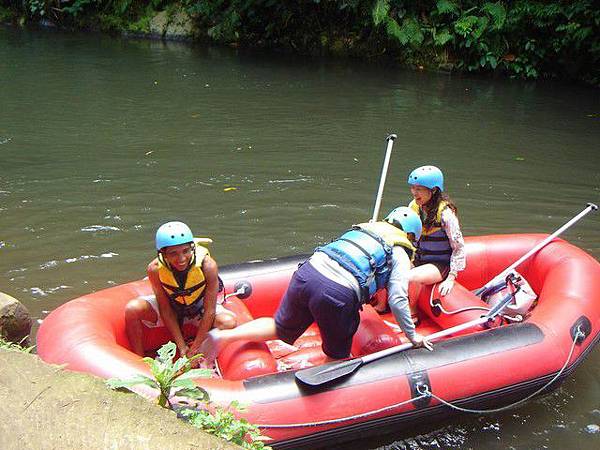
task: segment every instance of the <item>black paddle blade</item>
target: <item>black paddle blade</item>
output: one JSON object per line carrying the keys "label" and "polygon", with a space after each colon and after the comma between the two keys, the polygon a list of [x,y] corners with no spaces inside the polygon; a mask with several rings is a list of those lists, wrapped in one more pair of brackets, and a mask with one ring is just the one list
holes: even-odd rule
{"label": "black paddle blade", "polygon": [[319,386],[341,378],[350,374],[360,367],[363,363],[361,357],[349,360],[322,366],[314,367],[297,371],[295,374],[296,379],[305,384],[311,386]]}

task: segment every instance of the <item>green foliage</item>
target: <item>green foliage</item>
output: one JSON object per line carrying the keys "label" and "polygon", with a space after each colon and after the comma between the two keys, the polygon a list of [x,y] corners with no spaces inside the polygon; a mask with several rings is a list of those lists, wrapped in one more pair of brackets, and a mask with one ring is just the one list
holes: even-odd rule
{"label": "green foliage", "polygon": [[458,15],[459,11],[458,5],[454,2],[450,0],[436,0],[436,6],[437,10],[440,15],[449,14],[453,16]]}
{"label": "green foliage", "polygon": [[10,8],[20,8],[35,21],[44,16],[59,24],[82,26],[94,25],[106,30],[149,32],[151,19],[157,11],[182,9],[192,16],[198,27],[209,40],[227,44],[277,47],[303,53],[313,53],[327,51],[354,53],[360,56],[385,53],[410,64],[430,63],[472,72],[502,71],[512,76],[526,78],[551,77],[577,79],[600,85],[600,14],[596,0],[580,0],[547,2],[540,0],[487,1],[475,0],[433,0],[417,2],[413,0],[297,0],[290,2],[275,0],[24,0],[13,0]]}
{"label": "green foliage", "polygon": [[18,351],[26,353],[31,353],[31,352],[35,346],[25,347],[21,344],[28,338],[24,338],[20,343],[15,343],[7,341],[0,335],[0,348],[7,350],[11,350]]}
{"label": "green foliage", "polygon": [[88,6],[92,4],[97,2],[97,0],[74,0],[71,4],[63,7],[62,12],[75,17],[79,16],[84,10]]}
{"label": "green foliage", "polygon": [[48,5],[46,0],[26,0],[25,3],[27,6],[29,11],[32,16],[37,16],[44,17],[47,11]]}
{"label": "green foliage", "polygon": [[184,407],[178,410],[179,415],[195,426],[229,441],[249,449],[256,450],[271,449],[262,442],[268,439],[262,436],[257,426],[251,424],[244,419],[237,419],[232,411],[240,410],[240,404],[235,401],[231,403],[229,408],[212,408],[214,412],[203,409],[193,409],[188,407],[187,398],[202,403],[208,406],[210,402],[209,394],[203,389],[194,383],[193,379],[208,377],[212,372],[207,369],[192,369],[192,362],[202,356],[198,355],[188,359],[185,355],[174,361],[177,349],[173,342],[168,342],[158,350],[156,359],[146,357],[142,359],[149,365],[152,376],[139,375],[125,380],[114,378],[107,380],[107,385],[113,389],[127,389],[132,390],[133,386],[144,385],[160,390],[158,404],[163,407],[174,409],[173,396],[180,398]]}
{"label": "green foliage", "polygon": [[237,419],[231,410],[240,410],[240,404],[234,400],[227,409],[221,408],[217,409],[212,414],[205,410],[195,410],[187,409],[181,413],[191,424],[212,434],[248,449],[257,450],[263,450],[271,449],[263,443],[269,438],[264,437],[257,426],[250,424],[246,419]]}
{"label": "green foliage", "polygon": [[134,386],[142,384],[160,390],[158,402],[161,407],[172,407],[171,399],[175,393],[179,396],[183,396],[200,401],[209,401],[208,393],[203,389],[193,383],[192,378],[209,377],[211,372],[207,369],[192,369],[192,361],[201,356],[197,355],[189,359],[185,356],[180,357],[177,361],[173,362],[177,349],[172,341],[160,347],[156,359],[146,357],[142,359],[149,365],[152,377],[141,375],[125,380],[113,378],[107,380],[108,386],[114,389],[123,388],[129,389]]}
{"label": "green foliage", "polygon": [[[373,27],[383,30],[390,40],[398,44],[407,61],[432,60],[445,64],[447,59],[458,69],[474,72],[501,70],[512,76],[527,78],[549,77],[578,78],[600,85],[600,8],[595,7],[593,0],[546,2],[530,0],[502,1],[490,2],[470,0],[437,0],[428,4],[406,0],[376,0],[371,11]],[[401,17],[401,25],[396,24]]]}

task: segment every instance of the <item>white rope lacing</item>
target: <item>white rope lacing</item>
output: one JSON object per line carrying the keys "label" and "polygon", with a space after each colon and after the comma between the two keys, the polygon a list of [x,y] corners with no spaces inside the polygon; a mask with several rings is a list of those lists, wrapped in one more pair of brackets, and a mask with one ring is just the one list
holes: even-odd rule
{"label": "white rope lacing", "polygon": [[579,338],[585,338],[585,335],[581,329],[581,327],[577,327],[577,332],[573,338],[573,342],[565,363],[555,376],[547,383],[533,393],[518,401],[502,407],[490,409],[473,409],[461,407],[445,400],[430,391],[428,385],[417,385],[417,391],[421,394],[425,394],[437,400],[441,403],[451,408],[461,412],[480,414],[500,412],[510,409],[527,401],[537,395],[548,387],[558,379],[567,367],[570,361]]}
{"label": "white rope lacing", "polygon": [[420,395],[414,398],[381,408],[363,413],[345,417],[321,421],[289,424],[255,424],[262,428],[290,428],[311,427],[335,424],[364,418],[406,405],[430,397],[451,408],[462,412],[480,414],[500,412],[507,410],[523,403],[529,400],[544,390],[557,380],[562,374],[568,365],[570,361],[579,338],[586,338],[583,332],[579,326],[572,342],[571,348],[564,364],[555,376],[547,383],[533,393],[518,401],[502,407],[490,409],[477,409],[465,408],[455,405],[432,393],[426,384],[417,385],[416,390]]}

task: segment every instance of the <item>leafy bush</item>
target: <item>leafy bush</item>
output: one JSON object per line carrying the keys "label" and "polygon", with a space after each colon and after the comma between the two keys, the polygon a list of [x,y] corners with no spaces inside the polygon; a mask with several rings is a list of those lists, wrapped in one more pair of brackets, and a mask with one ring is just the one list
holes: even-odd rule
{"label": "leafy bush", "polygon": [[264,437],[257,426],[250,424],[246,419],[237,419],[234,415],[231,410],[238,411],[242,409],[238,401],[233,401],[228,409],[218,408],[213,414],[205,410],[198,410],[186,409],[180,413],[184,417],[194,426],[245,448],[256,450],[271,449],[263,443],[269,438]]}
{"label": "leafy bush", "polygon": [[495,2],[439,0],[430,3],[395,0],[376,0],[372,12],[374,26],[383,26],[389,38],[398,42],[409,58],[413,60],[433,55],[433,60],[443,64],[447,58],[459,69],[474,72],[501,69],[513,76],[528,78],[546,77],[579,78],[595,84],[600,84],[600,44],[598,40],[600,29],[600,11],[591,0],[548,2],[521,0],[510,2]]}
{"label": "leafy bush", "polygon": [[160,394],[158,400],[159,406],[172,408],[171,399],[176,392],[178,395],[201,401],[208,401],[209,397],[207,392],[192,382],[192,378],[209,377],[211,372],[206,369],[192,369],[192,362],[201,356],[197,355],[190,359],[184,356],[173,362],[177,349],[173,342],[169,342],[158,350],[156,359],[146,357],[142,360],[149,365],[152,376],[140,375],[127,380],[112,378],[107,381],[108,386],[114,389],[123,388],[129,388],[142,384],[159,390]]}
{"label": "leafy bush", "polygon": [[27,353],[31,353],[31,352],[35,346],[26,347],[22,346],[22,344],[27,338],[27,337],[23,339],[20,343],[15,343],[7,341],[0,335],[0,348],[4,349],[9,350],[19,351]]}
{"label": "leafy bush", "polygon": [[387,54],[408,64],[455,68],[462,71],[481,72],[501,71],[515,77],[529,78],[550,77],[577,79],[600,85],[600,11],[595,0],[581,0],[548,2],[539,0],[488,1],[468,0],[430,0],[417,2],[413,0],[297,0],[289,3],[276,0],[104,0],[9,0],[9,8],[24,8],[28,16],[34,18],[49,17],[56,22],[84,26],[100,23],[103,29],[147,32],[154,12],[178,7],[189,13],[207,38],[218,43],[276,47],[302,53],[336,52],[365,56]]}
{"label": "leafy bush", "polygon": [[[202,355],[197,355],[188,359],[185,355],[174,361],[177,350],[176,345],[172,342],[168,342],[158,350],[156,359],[146,357],[142,359],[149,365],[152,376],[141,375],[125,380],[114,378],[107,380],[107,385],[113,389],[125,388],[131,390],[136,385],[145,385],[159,390],[158,404],[163,407],[173,409],[176,405],[183,406],[177,409],[178,414],[194,426],[202,429],[207,432],[249,449],[256,450],[271,449],[262,442],[268,438],[262,436],[257,426],[251,424],[244,419],[237,419],[232,411],[240,409],[239,403],[234,401],[228,409],[216,407],[211,407],[212,412],[207,409],[211,406],[209,395],[206,391],[194,383],[193,379],[211,376],[211,371],[207,369],[192,369],[192,363]],[[191,398],[198,407],[198,401],[205,405],[206,409],[196,409],[190,408],[188,403]],[[173,402],[176,395],[178,403]]]}

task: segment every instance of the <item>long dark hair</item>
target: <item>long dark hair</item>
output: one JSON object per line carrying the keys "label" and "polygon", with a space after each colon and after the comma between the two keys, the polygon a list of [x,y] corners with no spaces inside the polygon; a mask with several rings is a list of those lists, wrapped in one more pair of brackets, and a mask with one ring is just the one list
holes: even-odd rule
{"label": "long dark hair", "polygon": [[430,228],[436,222],[438,209],[441,202],[444,201],[446,202],[448,207],[457,215],[457,208],[455,204],[451,199],[447,193],[441,191],[437,186],[432,189],[432,196],[430,200],[424,205],[426,209],[426,216],[423,222],[423,227]]}

